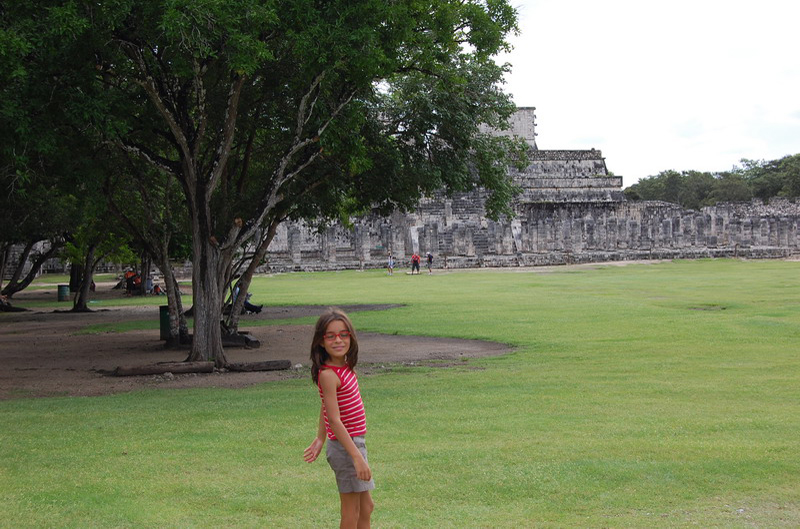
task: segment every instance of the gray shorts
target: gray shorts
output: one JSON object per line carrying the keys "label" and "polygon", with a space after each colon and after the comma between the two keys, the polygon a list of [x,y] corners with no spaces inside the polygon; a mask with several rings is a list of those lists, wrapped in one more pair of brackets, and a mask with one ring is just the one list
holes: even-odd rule
{"label": "gray shorts", "polygon": [[[326,455],[328,462],[335,474],[339,492],[344,493],[363,492],[371,490],[375,488],[374,480],[364,481],[357,478],[356,473],[355,466],[352,459],[340,442],[333,440],[328,440],[326,451]],[[352,437],[353,441],[367,463],[367,453],[364,436]]]}

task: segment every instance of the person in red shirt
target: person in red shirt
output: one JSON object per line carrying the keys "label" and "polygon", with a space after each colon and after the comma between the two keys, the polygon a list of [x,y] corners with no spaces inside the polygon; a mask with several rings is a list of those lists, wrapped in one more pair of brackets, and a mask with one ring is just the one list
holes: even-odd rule
{"label": "person in red shirt", "polygon": [[411,273],[413,276],[415,269],[417,274],[421,273],[420,272],[420,257],[415,251],[412,255],[411,259],[412,265]]}
{"label": "person in red shirt", "polygon": [[320,412],[317,436],[304,452],[304,460],[309,463],[317,459],[327,439],[328,443],[326,453],[328,461],[335,474],[341,502],[341,527],[369,527],[374,505],[370,491],[375,487],[368,461],[365,440],[367,430],[365,412],[355,371],[358,358],[358,343],[352,324],[346,314],[338,309],[329,309],[317,321],[311,347],[312,379],[317,385],[322,402]]}

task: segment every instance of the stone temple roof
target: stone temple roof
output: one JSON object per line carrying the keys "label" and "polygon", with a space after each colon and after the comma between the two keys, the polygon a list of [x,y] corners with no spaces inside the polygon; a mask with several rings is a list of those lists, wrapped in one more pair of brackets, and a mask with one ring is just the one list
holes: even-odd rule
{"label": "stone temple roof", "polygon": [[511,171],[515,182],[524,190],[519,200],[524,203],[613,203],[625,201],[622,189],[622,177],[610,176],[600,150],[529,150],[530,164],[521,172]]}
{"label": "stone temple roof", "polygon": [[584,150],[539,150],[536,141],[535,107],[521,107],[509,118],[509,129],[504,131],[491,130],[492,134],[503,136],[513,135],[523,138],[530,147],[528,153],[530,164],[522,171],[510,170],[515,182],[524,190],[518,201],[522,203],[617,203],[625,200],[622,190],[622,178],[609,175],[601,150],[592,149]]}
{"label": "stone temple roof", "polygon": [[533,160],[604,160],[604,159],[600,150],[591,149],[589,150],[536,150],[529,152],[529,157]]}

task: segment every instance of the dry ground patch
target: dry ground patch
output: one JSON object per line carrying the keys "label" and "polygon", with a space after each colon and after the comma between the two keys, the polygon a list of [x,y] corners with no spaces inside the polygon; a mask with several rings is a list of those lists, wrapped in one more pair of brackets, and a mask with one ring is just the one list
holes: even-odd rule
{"label": "dry ground patch", "polygon": [[[321,306],[266,307],[260,314],[247,316],[240,325],[261,341],[260,349],[231,348],[226,351],[230,362],[251,362],[289,359],[293,365],[302,364],[302,368],[285,371],[259,372],[222,372],[168,376],[113,377],[103,373],[120,366],[184,360],[188,351],[164,349],[157,330],[77,334],[88,325],[138,320],[158,321],[158,307],[105,307],[90,313],[70,313],[46,309],[0,314],[0,399],[57,396],[94,396],[130,391],[148,387],[172,388],[215,387],[237,388],[279,379],[308,376],[308,355],[313,329],[311,325],[288,325],[248,326],[248,322],[257,319],[282,319],[318,315],[325,308]],[[359,333],[362,367],[367,370],[391,363],[413,363],[437,360],[451,360],[501,354],[510,351],[507,345],[482,341]],[[22,306],[26,300],[54,300],[57,287],[22,292],[15,298]],[[123,296],[120,291],[111,290],[110,284],[98,284],[97,300]],[[348,311],[387,309],[391,306],[364,306],[343,306]]]}

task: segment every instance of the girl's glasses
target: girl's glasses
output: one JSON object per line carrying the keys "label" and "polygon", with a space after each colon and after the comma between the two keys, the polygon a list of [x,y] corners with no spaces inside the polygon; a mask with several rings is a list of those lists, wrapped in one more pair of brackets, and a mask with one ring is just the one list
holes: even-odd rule
{"label": "girl's glasses", "polygon": [[329,332],[324,334],[323,337],[326,341],[334,341],[338,337],[344,340],[349,339],[351,334],[350,332],[345,330],[338,333]]}

